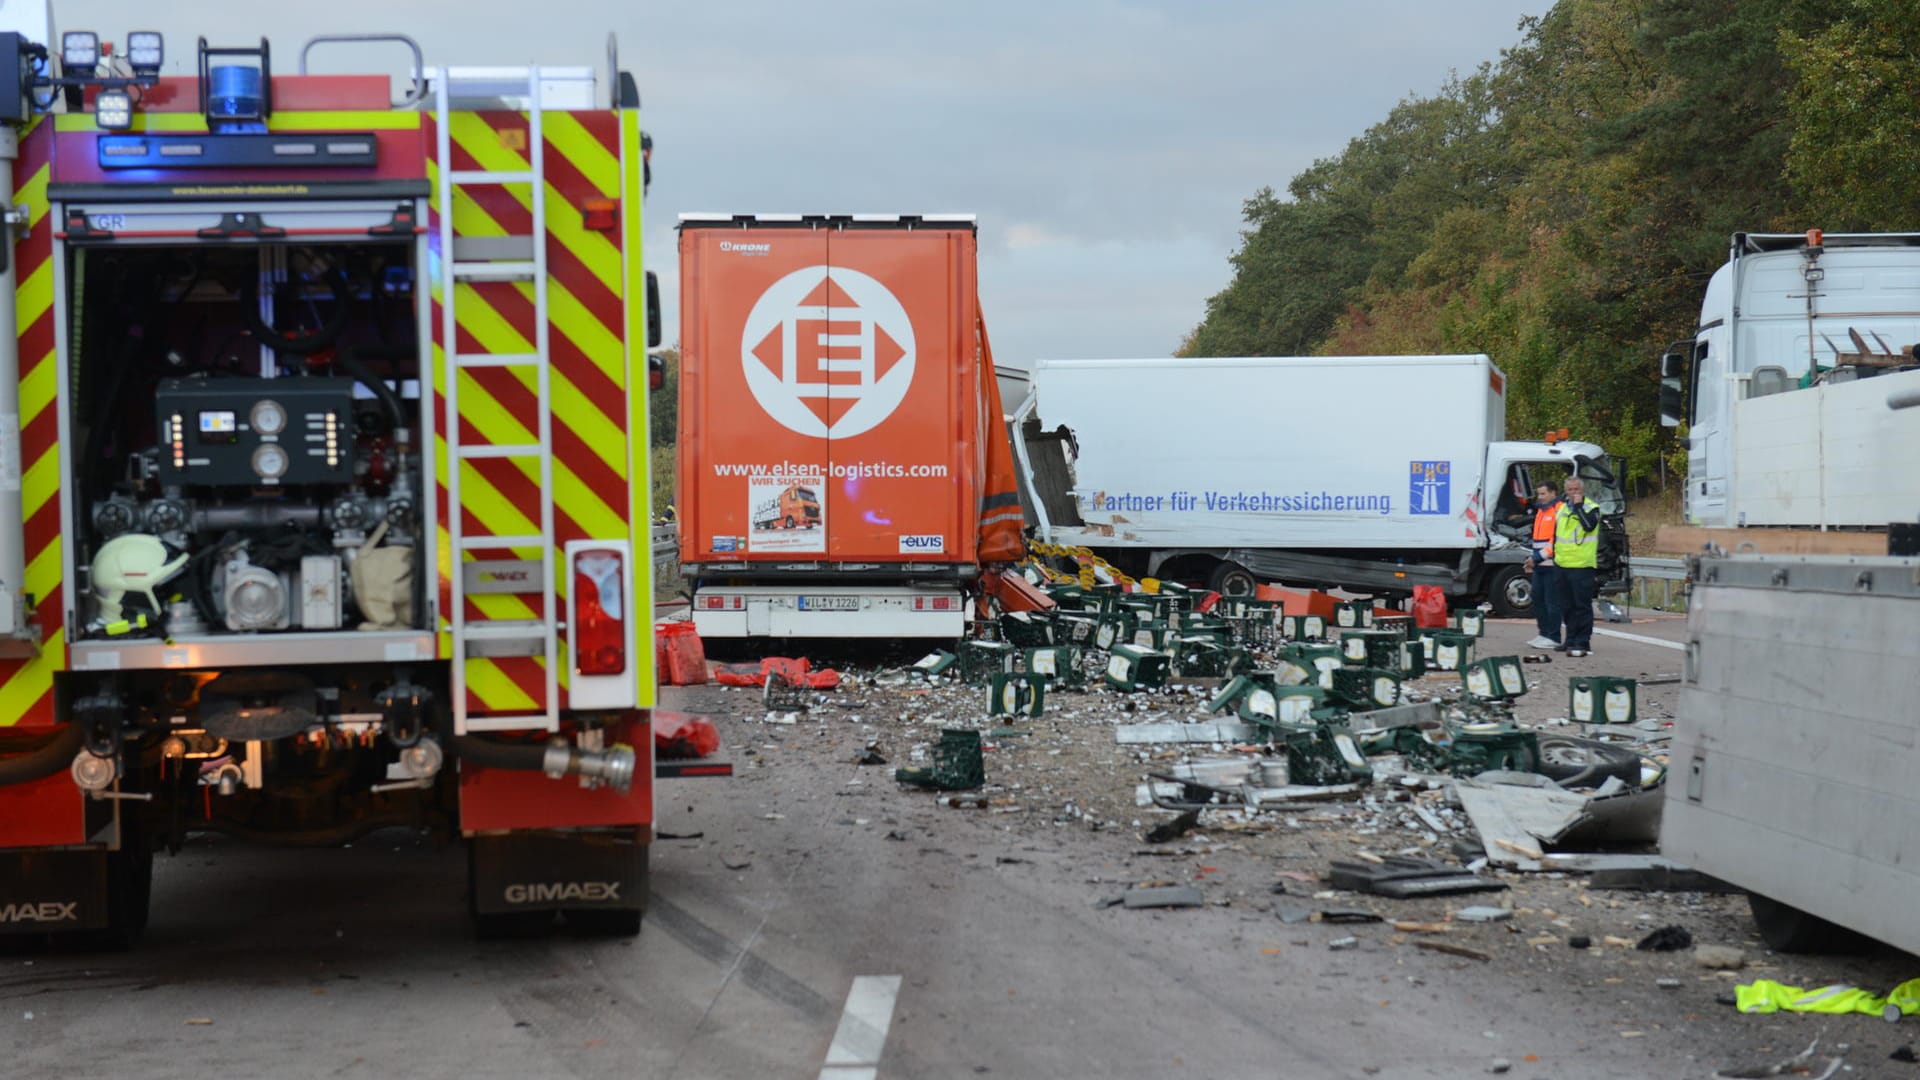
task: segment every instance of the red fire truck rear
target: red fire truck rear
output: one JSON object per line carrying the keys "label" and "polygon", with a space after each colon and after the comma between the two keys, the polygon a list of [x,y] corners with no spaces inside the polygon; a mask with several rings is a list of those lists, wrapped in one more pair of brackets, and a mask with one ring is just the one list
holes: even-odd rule
{"label": "red fire truck rear", "polygon": [[[608,933],[638,931],[653,823],[645,353],[652,327],[640,238],[648,152],[631,75],[588,68],[426,68],[409,38],[358,35],[307,42],[292,76],[266,42],[197,46],[192,76],[160,76],[173,41],[133,32],[117,48],[90,32],[55,33],[27,6],[0,37],[0,151],[11,171],[0,294],[0,731],[0,933],[75,933],[125,945],[146,923],[152,855],[202,831],[311,844],[341,842],[389,825],[462,835],[470,852],[472,913],[487,934],[567,921]],[[355,50],[411,50],[412,82],[396,101],[387,76],[305,74],[317,48],[341,67]]]}

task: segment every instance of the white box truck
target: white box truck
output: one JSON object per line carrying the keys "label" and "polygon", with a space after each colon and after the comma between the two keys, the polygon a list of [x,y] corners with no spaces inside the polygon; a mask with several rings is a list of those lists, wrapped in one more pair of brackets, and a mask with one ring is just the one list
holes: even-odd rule
{"label": "white box truck", "polygon": [[1523,570],[1531,524],[1527,502],[1536,479],[1581,474],[1605,518],[1598,575],[1605,595],[1623,591],[1629,581],[1621,470],[1597,444],[1568,440],[1529,442],[1506,440],[1505,377],[1485,355],[1454,356],[1040,360],[1032,371],[1032,390],[1014,417],[1025,479],[1024,500],[1041,540],[1089,548],[1128,574],[1198,582],[1229,595],[1250,595],[1260,580],[1396,597],[1422,584],[1441,586],[1457,606],[1490,601],[1499,615],[1530,614],[1532,585]]}

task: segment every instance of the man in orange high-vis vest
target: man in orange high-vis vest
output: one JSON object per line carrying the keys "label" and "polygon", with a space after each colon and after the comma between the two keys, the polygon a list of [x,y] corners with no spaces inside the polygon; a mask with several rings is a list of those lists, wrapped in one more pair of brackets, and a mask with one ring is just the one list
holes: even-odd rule
{"label": "man in orange high-vis vest", "polygon": [[1534,512],[1531,539],[1532,550],[1525,569],[1533,576],[1532,603],[1539,633],[1527,645],[1537,649],[1554,649],[1562,646],[1562,621],[1564,613],[1563,580],[1553,556],[1560,502],[1558,489],[1552,481],[1541,481],[1535,488]]}

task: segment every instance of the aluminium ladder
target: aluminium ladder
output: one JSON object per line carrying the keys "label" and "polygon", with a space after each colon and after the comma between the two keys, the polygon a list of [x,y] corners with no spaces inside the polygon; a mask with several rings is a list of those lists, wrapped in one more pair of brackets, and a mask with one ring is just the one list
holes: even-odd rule
{"label": "aluminium ladder", "polygon": [[[461,69],[441,69],[434,80],[437,142],[443,365],[441,377],[449,421],[444,430],[448,456],[448,525],[452,555],[450,617],[452,638],[451,689],[455,735],[472,731],[559,730],[559,667],[555,516],[553,496],[547,245],[541,68],[525,68],[528,171],[461,171],[451,168],[452,85],[461,82]],[[457,261],[452,211],[456,186],[529,184],[532,222],[529,259],[508,261]],[[459,373],[478,368],[532,368],[536,376],[537,442],[521,444],[463,443],[459,423]],[[461,489],[461,465],[479,459],[538,460],[538,534],[469,536]],[[534,352],[517,354],[460,353],[456,301],[459,285],[531,279],[534,311]],[[535,547],[540,551],[540,611],[538,619],[469,619],[466,608],[468,553],[496,552]],[[482,656],[542,656],[544,692],[542,711],[469,716],[468,664]],[[499,82],[497,69],[487,72],[489,86]]]}

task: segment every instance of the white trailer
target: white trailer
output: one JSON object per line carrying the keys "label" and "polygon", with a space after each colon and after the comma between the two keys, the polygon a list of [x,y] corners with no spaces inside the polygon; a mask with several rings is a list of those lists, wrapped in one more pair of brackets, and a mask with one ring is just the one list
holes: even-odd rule
{"label": "white trailer", "polygon": [[1129,573],[1202,581],[1227,594],[1249,594],[1260,579],[1402,596],[1418,584],[1441,585],[1458,604],[1490,599],[1501,614],[1524,615],[1532,606],[1526,559],[1526,503],[1536,476],[1581,474],[1606,516],[1601,570],[1608,591],[1623,590],[1628,579],[1619,468],[1593,443],[1506,441],[1505,377],[1484,354],[1464,356],[1041,360],[1034,366],[1032,391],[1015,415],[1029,512],[1042,540],[1093,549]]}

